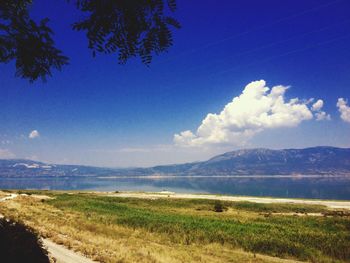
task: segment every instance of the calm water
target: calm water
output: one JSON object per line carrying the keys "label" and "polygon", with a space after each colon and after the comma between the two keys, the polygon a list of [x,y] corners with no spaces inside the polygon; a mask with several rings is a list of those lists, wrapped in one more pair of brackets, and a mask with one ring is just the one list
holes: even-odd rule
{"label": "calm water", "polygon": [[12,179],[0,178],[0,189],[31,189],[64,190],[89,190],[112,191],[120,190],[139,191],[160,191],[165,190],[186,193],[207,193],[239,195],[262,196],[301,198],[312,198],[329,199],[350,200],[350,178],[251,178],[180,178],[173,178],[148,179],[140,178],[116,178],[111,179],[89,178],[38,178]]}

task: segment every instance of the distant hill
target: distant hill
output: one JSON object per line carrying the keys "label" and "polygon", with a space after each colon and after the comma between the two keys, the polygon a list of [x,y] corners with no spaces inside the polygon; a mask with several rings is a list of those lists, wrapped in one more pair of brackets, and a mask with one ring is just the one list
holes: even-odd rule
{"label": "distant hill", "polygon": [[259,148],[260,149],[248,149],[229,152],[214,157],[206,161],[182,164],[157,166],[146,168],[117,169],[75,165],[55,165],[27,160],[0,160],[0,176],[5,177],[48,176],[134,176],[161,175],[175,175],[179,176],[190,175],[197,176],[201,175],[210,176],[235,175],[292,175],[296,174],[311,175],[350,175],[350,148],[324,147],[326,146],[301,149],[291,149],[275,150]]}
{"label": "distant hill", "polygon": [[257,149],[248,149],[229,152],[213,157],[207,161],[194,163],[165,166],[159,166],[151,168],[156,173],[169,173],[193,175],[269,175],[314,174],[319,175],[328,174],[332,175],[339,174],[350,174],[350,148],[320,147],[313,147],[302,149],[292,149],[274,150],[261,148]]}
{"label": "distant hill", "polygon": [[114,171],[113,169],[96,167],[77,165],[66,165],[52,164],[48,164],[41,162],[23,159],[2,159],[0,162],[0,177],[18,177],[41,176],[102,176],[109,175]]}

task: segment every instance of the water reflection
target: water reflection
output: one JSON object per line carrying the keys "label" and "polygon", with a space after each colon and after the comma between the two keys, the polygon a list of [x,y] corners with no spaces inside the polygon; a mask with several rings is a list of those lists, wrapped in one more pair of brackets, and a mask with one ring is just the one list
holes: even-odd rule
{"label": "water reflection", "polygon": [[167,190],[177,192],[208,193],[240,195],[304,198],[338,199],[343,200],[350,200],[350,178],[214,178],[180,178],[114,178],[112,179],[100,178],[39,178],[16,179],[0,178],[0,189],[37,189],[60,190],[88,190],[111,191],[121,190],[138,191],[158,191]]}

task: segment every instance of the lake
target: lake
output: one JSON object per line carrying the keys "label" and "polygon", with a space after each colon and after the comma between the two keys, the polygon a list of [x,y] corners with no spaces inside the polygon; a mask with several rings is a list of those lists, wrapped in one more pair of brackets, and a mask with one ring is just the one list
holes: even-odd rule
{"label": "lake", "polygon": [[341,177],[333,178],[326,177],[310,178],[299,177],[287,178],[260,178],[256,177],[252,178],[222,177],[218,178],[214,177],[199,177],[143,178],[108,178],[82,177],[78,178],[54,177],[41,178],[35,177],[31,178],[0,178],[0,189],[36,189],[59,190],[85,190],[108,191],[162,191],[164,190],[183,193],[204,193],[234,195],[263,196],[294,198],[308,198],[327,199],[350,200],[350,178]]}

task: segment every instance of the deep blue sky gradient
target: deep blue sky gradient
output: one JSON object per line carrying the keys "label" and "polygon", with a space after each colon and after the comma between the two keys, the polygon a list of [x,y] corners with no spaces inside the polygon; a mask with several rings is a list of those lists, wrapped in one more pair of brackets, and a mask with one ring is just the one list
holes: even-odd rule
{"label": "deep blue sky gradient", "polygon": [[[137,59],[129,60],[126,65],[118,65],[116,56],[99,55],[92,59],[84,33],[73,32],[69,26],[81,16],[73,7],[63,0],[48,1],[36,0],[31,12],[36,19],[49,17],[57,45],[70,59],[70,65],[64,67],[62,72],[57,72],[45,83],[38,81],[33,84],[14,77],[14,64],[0,65],[0,140],[10,140],[7,144],[0,147],[14,153],[16,157],[35,158],[46,161],[116,166],[147,165],[205,158],[212,153],[202,155],[197,152],[187,154],[169,152],[162,154],[119,152],[122,148],[145,148],[157,145],[171,145],[174,133],[189,129],[194,131],[208,112],[218,112],[235,96],[239,95],[245,85],[254,80],[265,79],[270,87],[277,84],[291,85],[286,97],[321,98],[325,101],[324,110],[332,115],[332,121],[319,123],[313,122],[301,124],[298,128],[264,132],[252,141],[252,147],[268,147],[277,148],[322,145],[350,146],[349,125],[341,121],[335,105],[338,97],[350,98],[350,2],[346,0],[333,1],[329,0],[285,1],[270,0],[264,1],[233,1],[229,0],[215,1],[195,1],[179,0],[176,15],[183,28],[174,33],[174,45],[168,52],[154,58],[150,67],[146,67]],[[37,140],[27,140],[28,133],[36,128],[42,136]]]}

